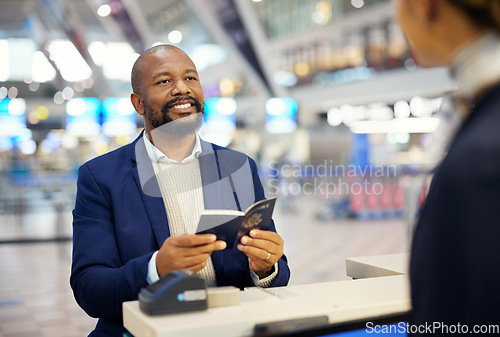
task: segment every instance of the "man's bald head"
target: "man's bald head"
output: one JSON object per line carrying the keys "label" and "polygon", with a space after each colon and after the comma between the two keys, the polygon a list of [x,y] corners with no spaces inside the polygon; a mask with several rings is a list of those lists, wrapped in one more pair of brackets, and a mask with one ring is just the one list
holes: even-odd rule
{"label": "man's bald head", "polygon": [[134,93],[140,94],[140,87],[142,79],[142,68],[143,60],[148,58],[148,56],[155,55],[162,52],[172,52],[170,51],[180,52],[186,54],[182,50],[175,46],[166,44],[157,45],[152,47],[148,49],[138,57],[133,66],[131,76],[131,82],[132,88]]}

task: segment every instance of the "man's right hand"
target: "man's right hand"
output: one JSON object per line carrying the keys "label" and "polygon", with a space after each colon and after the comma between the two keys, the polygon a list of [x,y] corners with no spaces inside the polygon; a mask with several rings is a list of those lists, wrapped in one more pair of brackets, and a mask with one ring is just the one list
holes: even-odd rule
{"label": "man's right hand", "polygon": [[174,270],[187,269],[196,273],[205,267],[208,259],[213,251],[226,249],[226,243],[223,241],[216,241],[216,236],[213,234],[190,234],[185,235],[170,237],[165,240],[156,257],[156,268],[160,277],[169,273]]}

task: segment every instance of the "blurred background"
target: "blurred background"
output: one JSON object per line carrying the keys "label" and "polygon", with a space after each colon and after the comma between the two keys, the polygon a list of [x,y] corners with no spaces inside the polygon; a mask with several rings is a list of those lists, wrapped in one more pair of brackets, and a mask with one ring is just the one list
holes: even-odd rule
{"label": "blurred background", "polygon": [[76,305],[68,285],[71,257],[72,216],[78,167],[87,160],[133,141],[144,125],[130,103],[130,73],[133,62],[146,49],[157,43],[172,43],[188,53],[198,68],[205,95],[205,122],[201,132],[203,139],[247,153],[256,160],[267,196],[278,198],[274,217],[278,231],[283,238],[292,274],[290,284],[345,280],[345,257],[407,252],[411,241],[412,227],[422,183],[439,158],[452,122],[446,112],[447,94],[455,88],[445,68],[420,69],[394,20],[391,0],[16,0],[0,0],[0,336],[85,336],[96,323]]}

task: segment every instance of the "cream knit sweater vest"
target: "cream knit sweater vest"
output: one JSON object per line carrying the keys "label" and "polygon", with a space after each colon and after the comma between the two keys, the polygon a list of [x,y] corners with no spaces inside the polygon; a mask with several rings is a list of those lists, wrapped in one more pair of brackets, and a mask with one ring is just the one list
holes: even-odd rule
{"label": "cream knit sweater vest", "polygon": [[[153,164],[158,181],[168,220],[171,237],[191,233],[195,233],[199,219],[200,213],[204,208],[203,190],[200,169],[199,160],[196,159],[183,164],[161,163]],[[207,265],[197,273],[206,280],[207,286],[212,287],[217,286],[215,272],[211,258],[208,258]]]}

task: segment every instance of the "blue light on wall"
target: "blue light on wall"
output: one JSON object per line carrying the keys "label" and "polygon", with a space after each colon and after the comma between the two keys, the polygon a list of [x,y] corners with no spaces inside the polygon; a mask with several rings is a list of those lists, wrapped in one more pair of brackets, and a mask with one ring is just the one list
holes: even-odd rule
{"label": "blue light on wall", "polygon": [[204,118],[205,122],[209,129],[218,130],[222,132],[231,132],[235,130],[236,124],[235,111],[236,113],[237,105],[233,98],[226,98],[214,97],[206,100],[204,108]]}
{"label": "blue light on wall", "polygon": [[0,100],[0,136],[13,137],[18,136],[26,127],[26,102],[22,99],[7,99]]}
{"label": "blue light on wall", "polygon": [[100,134],[100,125],[99,121],[101,104],[98,98],[87,97],[85,98],[76,98],[69,100],[66,104],[66,131],[77,136],[90,136]]}
{"label": "blue light on wall", "polygon": [[136,116],[134,108],[129,98],[108,98],[103,101],[103,115],[102,132],[107,136],[130,135],[135,133],[137,128]]}
{"label": "blue light on wall", "polygon": [[234,132],[236,128],[236,119],[235,115],[237,108],[237,104],[234,99],[226,97],[213,97],[206,100],[204,106],[204,125],[202,129],[202,137],[206,140],[221,146],[227,146],[232,140]]}
{"label": "blue light on wall", "polygon": [[297,127],[297,114],[298,106],[296,101],[291,98],[271,98],[266,101],[265,109],[266,113],[266,120],[265,122],[266,130],[271,133],[292,133]]}
{"label": "blue light on wall", "polygon": [[7,137],[2,137],[0,134],[0,151],[8,151],[13,149],[14,147],[14,142],[13,138]]}

